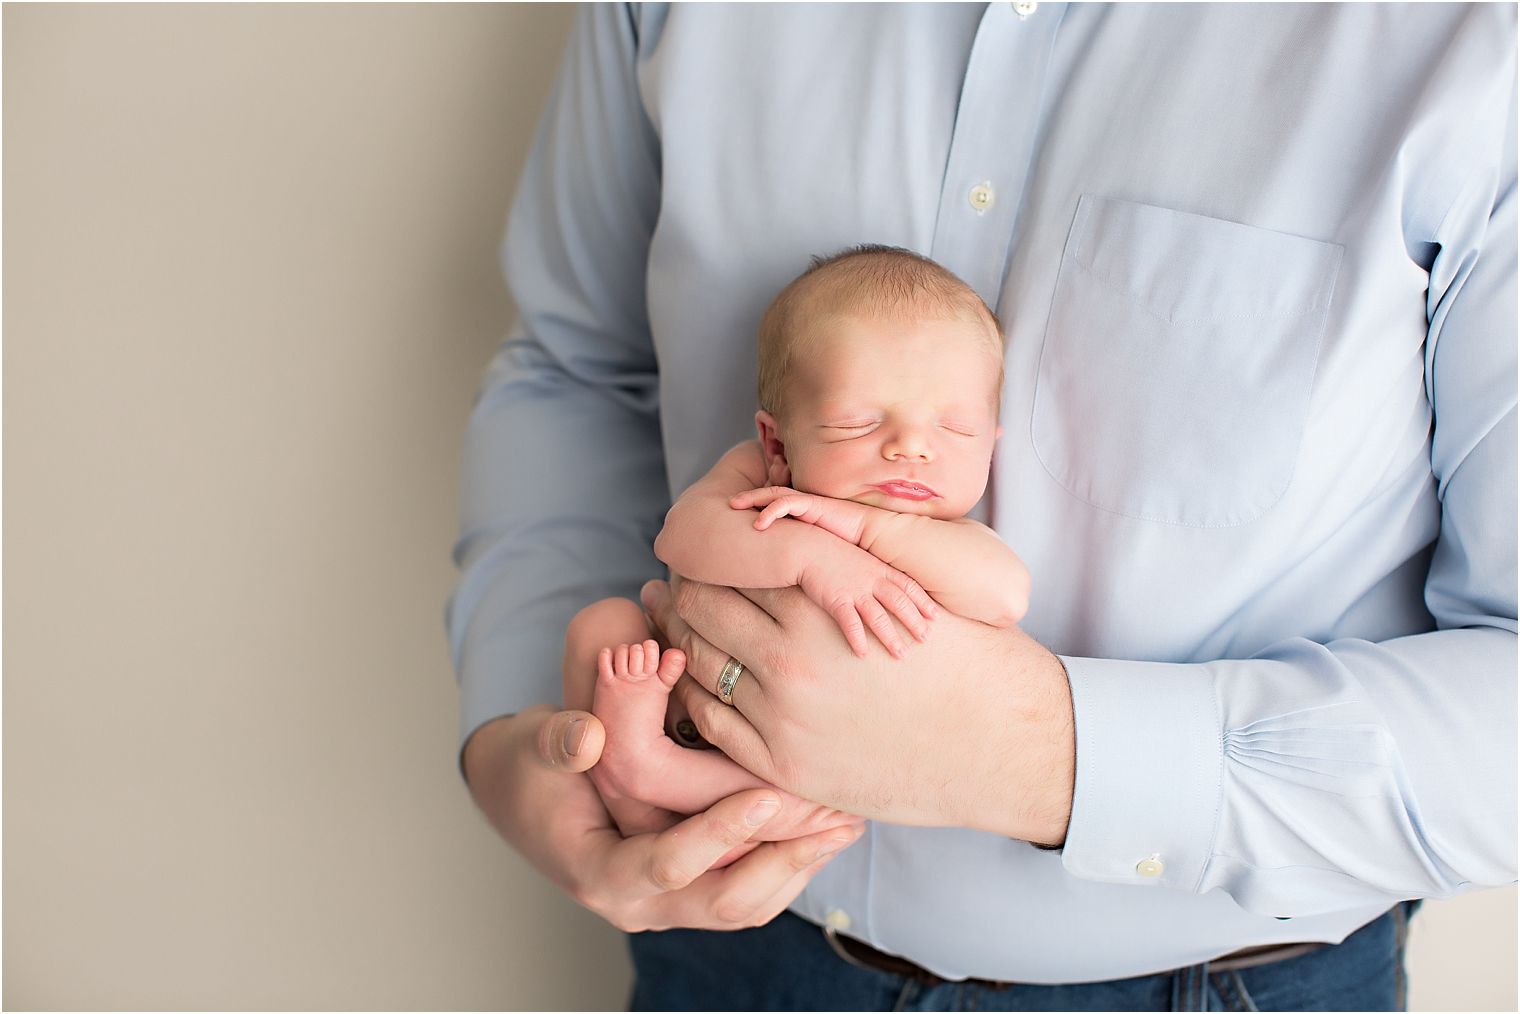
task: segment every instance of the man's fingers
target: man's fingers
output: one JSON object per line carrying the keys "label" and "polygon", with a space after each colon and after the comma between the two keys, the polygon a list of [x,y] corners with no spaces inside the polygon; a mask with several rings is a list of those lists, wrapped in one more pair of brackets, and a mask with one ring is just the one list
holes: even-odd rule
{"label": "man's fingers", "polygon": [[714,877],[711,885],[702,883],[703,893],[711,892],[707,905],[718,928],[731,929],[765,924],[786,907],[825,863],[859,838],[862,828],[854,827],[822,832],[802,838],[764,844]]}
{"label": "man's fingers", "polygon": [[[603,805],[611,816],[622,836],[626,838],[641,834],[663,831],[677,823],[686,816],[651,804],[616,794],[598,783],[598,789],[601,793]],[[594,781],[598,772],[593,768],[591,775]]]}
{"label": "man's fingers", "polygon": [[779,812],[781,801],[775,790],[751,790],[728,797],[702,813],[688,818],[656,835],[630,838],[614,849],[611,874],[614,881],[651,897],[664,893],[681,891],[706,872],[731,849],[753,836],[765,823]]}
{"label": "man's fingers", "polygon": [[[765,902],[758,907],[752,918],[752,925],[763,925],[776,917],[790,905],[808,884],[812,878],[863,834],[863,825],[859,825],[848,834],[838,829],[813,837],[821,843],[813,861],[784,882],[778,890]],[[805,858],[812,845],[799,848],[797,858]],[[833,843],[842,839],[845,844],[835,847]],[[777,845],[790,845],[792,842],[784,842]]]}
{"label": "man's fingers", "polygon": [[[708,584],[677,578],[672,587],[670,604],[691,629],[742,660],[757,658],[773,645],[781,632],[779,625],[758,599],[752,599],[730,587]],[[721,645],[710,634],[719,631],[724,635]]]}
{"label": "man's fingers", "polygon": [[552,769],[570,772],[583,772],[594,766],[599,759],[605,742],[605,732],[600,721],[589,712],[572,710],[556,712],[541,725],[537,739],[537,752],[541,762]]}
{"label": "man's fingers", "polygon": [[675,926],[695,926],[723,931],[762,925],[784,910],[823,866],[859,836],[859,829],[833,830],[799,839],[763,844],[725,869],[708,872],[682,892],[664,894],[648,900],[645,917],[652,927]]}
{"label": "man's fingers", "polygon": [[[769,615],[731,588],[681,580],[674,591],[663,582],[648,582],[642,592],[643,602],[657,624],[667,635],[672,645],[683,649],[687,655],[687,672],[712,693],[716,693],[718,678],[729,657],[735,657],[747,667],[741,679],[746,699],[752,700],[761,689],[761,678],[755,668],[779,634],[779,628]],[[717,645],[706,638],[704,630],[721,631],[733,644]]]}
{"label": "man's fingers", "polygon": [[702,737],[742,767],[770,782],[775,783],[774,768],[769,750],[757,730],[737,707],[725,704],[695,681],[683,676],[677,683],[673,691]]}
{"label": "man's fingers", "polygon": [[[685,674],[716,694],[717,681],[728,656],[694,632],[691,628],[675,611],[673,596],[663,582],[651,582],[645,589],[644,603],[656,623],[665,633],[672,646],[681,649],[687,657]],[[650,585],[658,584],[659,588],[652,591]]]}

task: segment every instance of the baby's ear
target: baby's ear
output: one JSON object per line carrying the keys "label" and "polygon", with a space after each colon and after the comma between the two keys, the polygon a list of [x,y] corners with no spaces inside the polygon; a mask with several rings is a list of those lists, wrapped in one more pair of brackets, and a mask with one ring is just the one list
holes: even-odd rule
{"label": "baby's ear", "polygon": [[773,415],[761,409],[755,416],[761,448],[765,463],[767,484],[777,486],[789,486],[791,482],[790,471],[783,442],[780,435],[779,426]]}

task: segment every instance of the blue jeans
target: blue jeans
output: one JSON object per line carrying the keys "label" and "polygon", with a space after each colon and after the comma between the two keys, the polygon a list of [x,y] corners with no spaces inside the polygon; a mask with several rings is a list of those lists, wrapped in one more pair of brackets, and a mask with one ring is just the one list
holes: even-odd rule
{"label": "blue jeans", "polygon": [[1148,976],[1073,985],[1015,985],[996,987],[969,982],[926,986],[898,975],[848,964],[833,951],[817,926],[787,912],[763,927],[730,933],[678,930],[632,935],[629,943],[637,973],[632,1010],[1104,1011],[1404,1010],[1404,951],[1408,918],[1418,903],[1404,902],[1339,943],[1299,957],[1236,971],[1210,972],[1206,964]]}

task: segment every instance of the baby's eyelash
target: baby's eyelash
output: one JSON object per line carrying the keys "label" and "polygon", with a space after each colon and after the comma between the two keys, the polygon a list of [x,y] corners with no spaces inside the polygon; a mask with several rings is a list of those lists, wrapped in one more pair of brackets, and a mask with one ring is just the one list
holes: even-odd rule
{"label": "baby's eyelash", "polygon": [[876,427],[876,422],[871,421],[856,423],[845,423],[827,424],[820,427],[824,432],[825,437],[837,441],[852,439],[865,435]]}

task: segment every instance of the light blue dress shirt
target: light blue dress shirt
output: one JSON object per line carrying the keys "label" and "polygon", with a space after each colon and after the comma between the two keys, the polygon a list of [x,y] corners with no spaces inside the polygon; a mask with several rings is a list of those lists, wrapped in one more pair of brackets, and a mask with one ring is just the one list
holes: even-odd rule
{"label": "light blue dress shirt", "polygon": [[1272,941],[1338,940],[1400,899],[1510,883],[1516,878],[1516,8],[1398,5],[601,5],[582,12],[512,212],[502,263],[523,322],[491,366],[466,436],[460,579],[447,619],[463,694],[463,736],[494,717],[557,698],[563,627],[579,607],[662,574],[650,547],[670,501],[753,427],[756,324],[769,299],[815,255],[870,241],[915,248],[960,274],[995,308],[1009,335],[1002,437],[982,514],[1029,564],[1034,600],[1024,627],[1066,661],[1076,710],[1077,778],[1068,841],[1059,854],[981,832],[879,825],[815,879],[793,909],[945,975],[1050,983],[1151,973]]}

